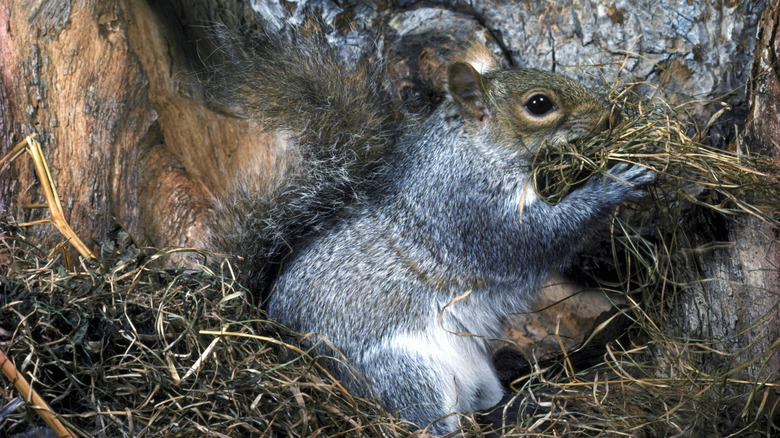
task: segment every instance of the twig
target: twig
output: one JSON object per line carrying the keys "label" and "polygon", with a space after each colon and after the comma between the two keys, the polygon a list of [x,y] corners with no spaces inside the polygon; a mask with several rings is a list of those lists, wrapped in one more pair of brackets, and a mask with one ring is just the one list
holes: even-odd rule
{"label": "twig", "polygon": [[0,367],[3,373],[14,385],[16,389],[24,399],[26,403],[32,407],[41,417],[48,426],[60,437],[73,438],[78,438],[74,434],[61,423],[48,405],[29,384],[23,376],[19,374],[14,364],[4,354],[0,349]]}
{"label": "twig", "polygon": [[208,357],[218,342],[222,338],[218,337],[215,337],[208,347],[204,351],[189,370],[185,374],[179,381],[180,382],[186,380],[190,376],[194,374],[199,370],[203,363]]}
{"label": "twig", "polygon": [[49,209],[51,214],[51,218],[17,224],[20,226],[28,226],[46,223],[50,223],[56,227],[85,259],[95,258],[94,254],[75,233],[66,220],[51,174],[42,152],[40,145],[34,138],[34,133],[25,138],[25,140],[19,143],[4,157],[0,161],[0,171],[6,163],[9,163],[15,159],[25,150],[29,153],[34,163],[37,175],[46,200],[46,205]]}

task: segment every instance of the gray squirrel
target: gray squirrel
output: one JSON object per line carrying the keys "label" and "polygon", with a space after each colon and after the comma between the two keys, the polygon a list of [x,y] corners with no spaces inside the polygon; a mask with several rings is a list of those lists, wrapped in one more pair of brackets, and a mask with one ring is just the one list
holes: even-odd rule
{"label": "gray squirrel", "polygon": [[326,339],[365,383],[337,361],[330,361],[333,373],[356,393],[376,396],[388,410],[435,434],[445,434],[458,427],[457,413],[478,412],[494,407],[506,395],[491,361],[494,339],[501,337],[505,317],[528,309],[551,269],[563,269],[588,241],[588,236],[619,203],[642,197],[656,174],[638,165],[616,164],[607,175],[596,175],[553,206],[536,197],[530,181],[531,163],[537,150],[558,142],[571,142],[609,128],[610,110],[600,97],[577,82],[549,71],[502,69],[488,50],[476,45],[451,63],[447,72],[448,98],[427,118],[420,121],[398,121],[389,107],[382,71],[365,64],[351,70],[342,66],[317,32],[268,30],[246,35],[217,26],[214,33],[222,59],[208,86],[213,99],[232,105],[269,128],[285,133],[300,158],[288,167],[285,177],[267,190],[256,190],[252,183],[239,182],[233,195],[221,200],[211,231],[211,249],[241,256],[239,268],[248,287],[265,298],[268,317],[296,332]]}

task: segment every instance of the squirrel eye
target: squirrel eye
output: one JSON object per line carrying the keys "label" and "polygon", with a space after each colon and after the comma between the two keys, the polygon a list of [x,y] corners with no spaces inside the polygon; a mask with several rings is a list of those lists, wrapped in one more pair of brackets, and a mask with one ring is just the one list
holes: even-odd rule
{"label": "squirrel eye", "polygon": [[552,111],[556,108],[551,98],[544,94],[538,93],[533,95],[528,99],[524,105],[529,112],[533,115],[538,116],[542,116]]}

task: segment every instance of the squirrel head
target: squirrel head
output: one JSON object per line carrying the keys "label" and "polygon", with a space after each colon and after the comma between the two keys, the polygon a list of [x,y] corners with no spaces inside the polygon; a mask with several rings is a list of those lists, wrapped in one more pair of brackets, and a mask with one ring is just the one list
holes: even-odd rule
{"label": "squirrel head", "polygon": [[515,145],[533,153],[545,144],[568,142],[592,135],[609,128],[615,117],[601,97],[578,82],[555,73],[525,69],[501,69],[492,54],[483,46],[473,45],[464,56],[455,60],[448,68],[448,86],[450,94],[457,104],[462,116],[476,124],[487,129],[498,139],[500,144]]}

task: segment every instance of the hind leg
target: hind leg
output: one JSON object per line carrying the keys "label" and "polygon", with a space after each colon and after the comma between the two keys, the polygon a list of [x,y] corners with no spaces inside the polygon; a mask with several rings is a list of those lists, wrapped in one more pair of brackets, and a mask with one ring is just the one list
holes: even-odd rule
{"label": "hind leg", "polygon": [[433,434],[443,435],[457,428],[458,420],[456,415],[449,415],[456,411],[457,399],[454,378],[442,378],[442,374],[423,359],[414,355],[388,351],[376,351],[364,357],[360,364],[355,364],[355,368],[366,375],[373,393],[389,411],[397,414],[420,428],[425,428]]}

